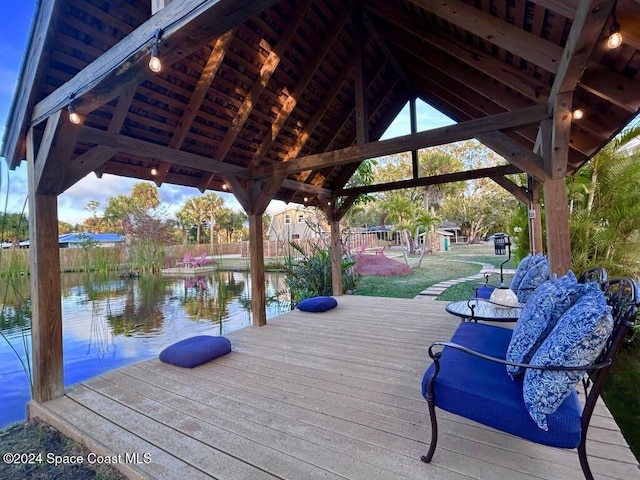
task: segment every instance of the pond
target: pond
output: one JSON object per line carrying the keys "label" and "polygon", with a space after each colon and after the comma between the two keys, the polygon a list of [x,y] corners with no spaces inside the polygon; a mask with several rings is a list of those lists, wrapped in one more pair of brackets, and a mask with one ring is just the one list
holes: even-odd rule
{"label": "pond", "polygon": [[[129,364],[157,356],[164,347],[180,339],[199,334],[220,335],[251,325],[249,274],[240,272],[218,272],[203,276],[184,278],[145,277],[130,279],[83,274],[62,274],[62,300],[64,369],[64,381],[67,386]],[[22,277],[0,285],[0,300],[5,306],[0,324],[0,429],[26,418],[26,405],[31,397],[26,371],[31,347],[29,293],[29,278]],[[284,274],[266,273],[267,301],[267,319],[290,310],[285,294]]]}

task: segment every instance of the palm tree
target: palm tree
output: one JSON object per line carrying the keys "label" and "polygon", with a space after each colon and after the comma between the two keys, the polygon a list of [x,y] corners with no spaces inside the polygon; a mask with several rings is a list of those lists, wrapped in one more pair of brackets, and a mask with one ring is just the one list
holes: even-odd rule
{"label": "palm tree", "polygon": [[570,216],[570,227],[572,255],[572,265],[575,271],[582,271],[589,266],[600,265],[608,269],[612,275],[637,275],[640,271],[640,188],[640,149],[630,149],[631,141],[640,136],[640,124],[628,128],[606,146],[583,167],[576,176],[568,179],[571,209]]}

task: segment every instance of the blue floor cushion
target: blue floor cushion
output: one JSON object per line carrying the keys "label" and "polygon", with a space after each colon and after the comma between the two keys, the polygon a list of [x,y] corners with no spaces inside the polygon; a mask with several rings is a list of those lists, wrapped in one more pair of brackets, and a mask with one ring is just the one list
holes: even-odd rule
{"label": "blue floor cushion", "polygon": [[228,353],[231,351],[231,343],[227,338],[219,336],[212,336],[202,335],[188,338],[173,344],[162,350],[159,356],[161,361],[181,367],[190,368],[203,364]]}
{"label": "blue floor cushion", "polygon": [[336,307],[337,303],[336,299],[330,296],[317,296],[319,297],[314,297],[303,300],[296,305],[299,310],[310,312],[324,312],[331,309]]}

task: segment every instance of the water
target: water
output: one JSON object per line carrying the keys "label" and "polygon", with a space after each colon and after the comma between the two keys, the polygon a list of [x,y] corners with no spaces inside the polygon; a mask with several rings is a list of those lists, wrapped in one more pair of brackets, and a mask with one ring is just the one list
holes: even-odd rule
{"label": "water", "polygon": [[[251,325],[249,274],[236,272],[218,272],[207,276],[169,279],[158,277],[144,277],[137,279],[99,278],[87,275],[63,274],[62,295],[64,379],[67,386],[132,363],[156,357],[164,347],[181,339],[199,334],[220,335]],[[0,327],[5,338],[0,337],[0,429],[26,418],[26,405],[30,399],[30,390],[24,366],[20,362],[19,357],[24,360],[30,353],[31,344],[28,305],[29,289],[28,278],[15,280],[11,286],[0,285],[0,290],[5,306],[5,315],[0,321]],[[267,274],[267,319],[290,310],[288,302],[276,293],[284,291],[284,276],[280,274]]]}

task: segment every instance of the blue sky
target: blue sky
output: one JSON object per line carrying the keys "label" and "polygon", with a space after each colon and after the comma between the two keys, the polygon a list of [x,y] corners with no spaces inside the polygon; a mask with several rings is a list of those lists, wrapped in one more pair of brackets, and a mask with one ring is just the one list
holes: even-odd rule
{"label": "blue sky", "polygon": [[[0,106],[0,138],[3,138],[8,113],[10,108],[28,37],[35,8],[35,0],[0,0],[0,18],[4,18],[3,26],[0,30]],[[107,198],[121,194],[129,194],[133,185],[141,180],[105,175],[100,180],[92,173],[86,177],[58,197],[58,214],[60,220],[73,224],[79,223],[90,216],[90,212],[84,208],[91,199],[101,203],[97,213],[101,214],[107,203]],[[1,157],[0,194],[0,207],[3,211],[16,212],[22,211],[25,202],[27,191],[25,161],[15,171],[9,171],[5,159]],[[178,210],[188,198],[198,195],[199,191],[194,188],[164,184],[159,190],[163,207],[172,213]],[[418,107],[418,131],[454,123],[449,119],[420,101]],[[407,105],[382,138],[389,138],[410,133],[409,110]],[[228,205],[240,209],[232,194],[221,193]],[[282,208],[282,202],[272,202],[268,210],[272,212]]]}

